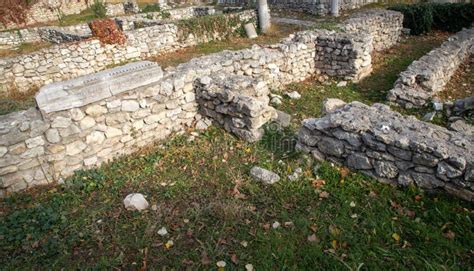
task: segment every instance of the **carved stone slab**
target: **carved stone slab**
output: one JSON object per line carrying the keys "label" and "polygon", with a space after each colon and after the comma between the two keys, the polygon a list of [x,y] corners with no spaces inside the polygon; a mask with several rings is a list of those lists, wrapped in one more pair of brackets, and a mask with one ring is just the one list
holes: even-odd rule
{"label": "carved stone slab", "polygon": [[142,87],[158,81],[163,77],[163,72],[160,66],[156,63],[148,61],[140,61],[113,68],[93,74],[83,76],[70,80],[50,84],[41,88],[35,98],[39,109],[44,113],[48,113],[80,107],[97,101],[102,100],[120,93]]}

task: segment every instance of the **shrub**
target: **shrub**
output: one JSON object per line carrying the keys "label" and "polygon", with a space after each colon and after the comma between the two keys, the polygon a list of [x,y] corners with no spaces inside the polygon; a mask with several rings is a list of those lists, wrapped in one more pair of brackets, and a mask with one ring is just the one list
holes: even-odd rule
{"label": "shrub", "polygon": [[26,21],[27,13],[31,6],[38,1],[36,0],[2,0],[0,6],[0,24],[6,26],[12,23],[17,24],[25,23]]}
{"label": "shrub", "polygon": [[89,24],[93,37],[97,37],[102,43],[111,44],[124,44],[126,41],[126,36],[118,27],[116,23],[113,19],[101,19],[93,21]]}
{"label": "shrub", "polygon": [[156,12],[160,12],[161,10],[161,8],[159,4],[147,4],[142,10],[143,13]]}
{"label": "shrub", "polygon": [[404,16],[403,26],[411,29],[411,34],[415,35],[419,35],[425,33],[430,32],[432,27],[433,22],[432,11],[431,5],[423,4],[416,4],[414,5],[397,5],[390,8],[389,9],[397,11],[402,12]]}
{"label": "shrub", "polygon": [[105,5],[104,2],[103,2],[99,0],[94,0],[94,2],[91,6],[91,9],[93,13],[95,18],[105,18],[106,16],[107,10]]}
{"label": "shrub", "polygon": [[401,12],[404,14],[404,21],[403,23],[404,27],[411,29],[411,34],[418,35],[429,32],[433,29],[454,32],[460,31],[464,27],[470,27],[470,26],[474,20],[474,4],[452,3],[443,4],[423,3],[422,4],[408,5],[398,5],[390,7],[389,9]]}
{"label": "shrub", "polygon": [[432,4],[433,10],[433,28],[436,29],[452,32],[456,32],[460,30],[465,27],[469,27],[474,21],[474,4],[467,4],[459,3],[457,4]]}

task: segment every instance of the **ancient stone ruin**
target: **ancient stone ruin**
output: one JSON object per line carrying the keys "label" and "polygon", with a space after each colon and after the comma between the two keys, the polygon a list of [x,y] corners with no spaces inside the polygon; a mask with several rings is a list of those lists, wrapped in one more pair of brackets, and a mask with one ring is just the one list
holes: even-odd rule
{"label": "ancient stone ruin", "polygon": [[365,173],[383,182],[406,186],[413,184],[428,190],[441,189],[449,193],[470,201],[474,201],[474,139],[462,133],[450,131],[439,126],[420,121],[411,116],[407,117],[391,110],[388,106],[381,104],[370,106],[357,102],[346,104],[338,102],[336,107],[328,107],[327,114],[319,119],[305,119],[299,132],[297,148],[306,153],[311,153],[316,160],[327,160]]}
{"label": "ancient stone ruin", "polygon": [[[190,127],[204,129],[213,121],[227,130],[246,140],[255,141],[262,135],[261,126],[277,117],[276,112],[269,104],[269,88],[276,88],[314,76],[333,76],[356,81],[367,75],[371,69],[371,54],[373,37],[366,33],[339,33],[323,30],[299,32],[285,39],[280,43],[263,47],[258,46],[238,51],[226,51],[197,58],[164,72],[154,62],[138,62],[42,87],[36,97],[38,107],[0,117],[0,185],[2,194],[46,183],[57,182],[70,175],[76,170],[93,167],[124,154],[132,153],[142,146],[166,138],[174,132]],[[103,68],[107,60],[120,61],[132,56],[150,53],[148,46],[136,51],[122,51],[113,45],[100,45],[98,41],[93,40],[63,47],[57,52],[58,58],[52,59],[45,75],[56,66],[62,74],[71,70],[60,61],[69,54],[68,61],[78,61],[76,71],[94,71],[91,63],[101,63]],[[27,55],[23,61],[30,60],[14,67],[15,78],[38,78],[37,75],[21,77],[21,74],[35,74],[44,70],[32,65],[33,57]],[[150,35],[150,29],[146,29],[143,38],[129,38],[130,42],[139,44]],[[82,59],[79,54],[89,50],[93,47],[88,59]],[[171,27],[166,25],[156,25],[157,29]],[[157,34],[155,42],[164,38]],[[392,35],[400,35],[398,29]]]}
{"label": "ancient stone ruin", "polygon": [[436,93],[442,91],[454,73],[465,60],[474,54],[474,28],[463,30],[452,36],[439,47],[434,49],[410,65],[407,70],[401,73],[392,90],[389,91],[388,99],[406,108],[421,107],[428,104]]}

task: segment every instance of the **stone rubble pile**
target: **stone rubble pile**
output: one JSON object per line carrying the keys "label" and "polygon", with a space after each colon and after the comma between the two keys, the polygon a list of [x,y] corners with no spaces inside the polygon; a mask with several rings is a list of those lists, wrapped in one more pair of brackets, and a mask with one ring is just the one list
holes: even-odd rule
{"label": "stone rubble pile", "polygon": [[474,28],[470,28],[461,31],[452,36],[439,47],[434,49],[413,63],[404,71],[399,76],[388,96],[389,100],[406,108],[422,107],[428,104],[436,93],[442,91],[454,73],[465,60],[474,54]]}
{"label": "stone rubble pile", "polygon": [[407,117],[390,110],[388,106],[380,104],[375,104],[371,107],[358,102],[354,102],[345,105],[341,103],[320,119],[305,119],[299,132],[297,148],[306,153],[311,153],[316,160],[327,160],[341,165],[345,165],[352,169],[359,170],[384,182],[405,186],[413,184],[428,190],[440,189],[454,195],[470,201],[474,201],[474,138],[461,133],[450,131],[442,127],[420,121],[411,116]]}
{"label": "stone rubble pile", "polygon": [[235,75],[227,73],[221,73],[215,75],[203,77],[197,80],[196,95],[200,109],[201,114],[214,120],[230,132],[247,141],[252,142],[258,141],[263,135],[263,130],[262,126],[266,123],[277,118],[277,113],[275,109],[268,105],[269,101],[269,89],[265,83],[247,76]]}

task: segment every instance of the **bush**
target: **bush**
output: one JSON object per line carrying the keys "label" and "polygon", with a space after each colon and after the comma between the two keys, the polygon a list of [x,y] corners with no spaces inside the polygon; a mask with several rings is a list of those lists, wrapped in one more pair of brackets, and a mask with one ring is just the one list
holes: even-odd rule
{"label": "bush", "polygon": [[89,24],[93,37],[97,37],[102,43],[111,44],[124,44],[126,41],[126,35],[121,31],[119,29],[116,23],[113,19],[102,19],[98,20],[94,20]]}
{"label": "bush", "polygon": [[143,13],[156,12],[160,12],[161,10],[161,8],[159,4],[147,4],[142,10]]}
{"label": "bush", "polygon": [[105,18],[106,16],[107,10],[105,5],[104,2],[103,2],[99,0],[94,0],[94,2],[91,6],[91,9],[93,13],[95,18]]}
{"label": "bush", "polygon": [[429,32],[433,29],[454,32],[460,31],[462,28],[470,26],[474,20],[474,4],[452,3],[443,4],[423,3],[422,4],[406,5],[398,5],[390,7],[389,9],[401,12],[404,14],[404,21],[403,23],[404,27],[411,29],[411,34],[418,35]]}
{"label": "bush", "polygon": [[401,12],[404,16],[403,27],[411,29],[410,33],[413,35],[418,35],[429,32],[431,31],[433,22],[433,16],[431,5],[425,4],[416,4],[414,5],[397,5],[389,8],[389,9]]}
{"label": "bush", "polygon": [[436,29],[452,32],[456,32],[460,30],[465,27],[469,27],[474,21],[474,4],[466,4],[461,3],[457,4],[433,4],[433,28]]}

